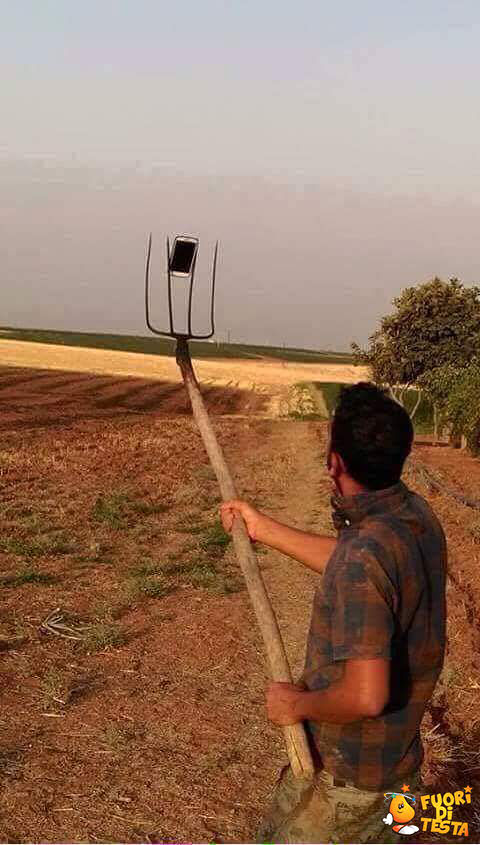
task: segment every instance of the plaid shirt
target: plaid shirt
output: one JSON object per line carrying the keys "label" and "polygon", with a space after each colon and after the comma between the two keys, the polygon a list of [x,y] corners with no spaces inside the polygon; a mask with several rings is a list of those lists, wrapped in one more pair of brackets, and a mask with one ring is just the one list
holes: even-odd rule
{"label": "plaid shirt", "polygon": [[445,645],[445,614],[446,544],[443,530],[426,501],[400,482],[391,488],[332,500],[334,524],[338,531],[338,542],[324,573],[321,586],[315,593],[303,680],[309,690],[324,690],[342,677],[344,661],[350,658],[385,658],[391,660],[391,686],[389,702],[382,715],[343,725],[308,722],[307,726],[326,770],[334,776],[367,790],[382,790],[417,769],[423,757],[419,728],[424,711],[442,667]]}

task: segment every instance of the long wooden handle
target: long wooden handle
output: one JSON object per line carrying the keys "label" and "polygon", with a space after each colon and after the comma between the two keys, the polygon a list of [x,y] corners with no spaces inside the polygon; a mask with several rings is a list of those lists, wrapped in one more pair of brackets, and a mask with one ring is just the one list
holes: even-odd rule
{"label": "long wooden handle", "polygon": [[[244,577],[266,650],[271,676],[274,681],[292,682],[292,677],[278,625],[243,519],[239,516],[233,523],[232,536],[235,550],[240,567]],[[177,342],[177,359],[191,403],[194,416],[202,437],[204,445],[217,478],[223,501],[237,497],[237,492],[221,448],[218,442],[200,392],[193,370],[187,341],[180,338]],[[314,770],[313,763],[303,723],[298,723],[283,728],[287,751],[293,773],[298,777],[312,778]]]}

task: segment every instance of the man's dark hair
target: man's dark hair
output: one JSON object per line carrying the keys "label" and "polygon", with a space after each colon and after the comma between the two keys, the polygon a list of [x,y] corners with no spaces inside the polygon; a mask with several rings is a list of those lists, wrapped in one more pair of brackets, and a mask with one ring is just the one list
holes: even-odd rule
{"label": "man's dark hair", "polygon": [[372,383],[363,382],[341,389],[331,428],[331,450],[341,456],[351,477],[368,489],[379,490],[395,485],[400,479],[404,463],[411,449],[414,434],[411,420],[407,412],[401,405]]}

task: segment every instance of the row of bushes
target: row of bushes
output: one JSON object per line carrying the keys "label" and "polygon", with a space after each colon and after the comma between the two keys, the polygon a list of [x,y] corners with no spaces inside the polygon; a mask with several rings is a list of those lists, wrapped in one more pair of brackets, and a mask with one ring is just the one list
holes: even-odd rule
{"label": "row of bushes", "polygon": [[[422,395],[414,416],[413,423],[417,434],[429,434],[433,432],[434,426],[434,414],[432,402],[426,395]],[[335,410],[341,388],[345,385],[339,383],[314,382],[316,388],[321,390],[330,418]],[[408,412],[411,413],[417,404],[418,392],[416,389],[407,389],[403,397],[403,403]]]}
{"label": "row of bushes", "polygon": [[480,361],[473,359],[468,365],[461,368],[451,365],[435,368],[423,374],[419,380],[419,387],[430,401],[433,407],[436,421],[436,427],[448,430],[451,441],[457,445],[463,440],[470,451],[476,456],[480,451]]}
{"label": "row of bushes", "polygon": [[[467,367],[459,368],[450,365],[436,368],[425,374],[419,379],[417,387],[408,389],[402,394],[402,403],[410,414],[415,410],[413,421],[416,434],[428,434],[433,433],[437,436],[443,432],[447,432],[452,443],[459,446],[462,440],[473,454],[480,454],[480,362],[473,360]],[[322,392],[329,415],[333,413],[342,384],[318,382],[314,385]],[[421,395],[418,405],[419,391]]]}

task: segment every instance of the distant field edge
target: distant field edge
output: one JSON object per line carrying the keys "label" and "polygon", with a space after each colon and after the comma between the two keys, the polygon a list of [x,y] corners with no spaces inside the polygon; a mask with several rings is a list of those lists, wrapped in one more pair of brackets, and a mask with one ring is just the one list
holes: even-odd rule
{"label": "distant field edge", "polygon": [[[175,342],[169,339],[145,336],[82,332],[0,326],[0,339],[20,341],[130,352],[141,354],[174,356]],[[353,364],[353,357],[348,353],[308,349],[231,343],[191,341],[192,356],[200,358],[275,359],[300,363],[336,363]]]}

